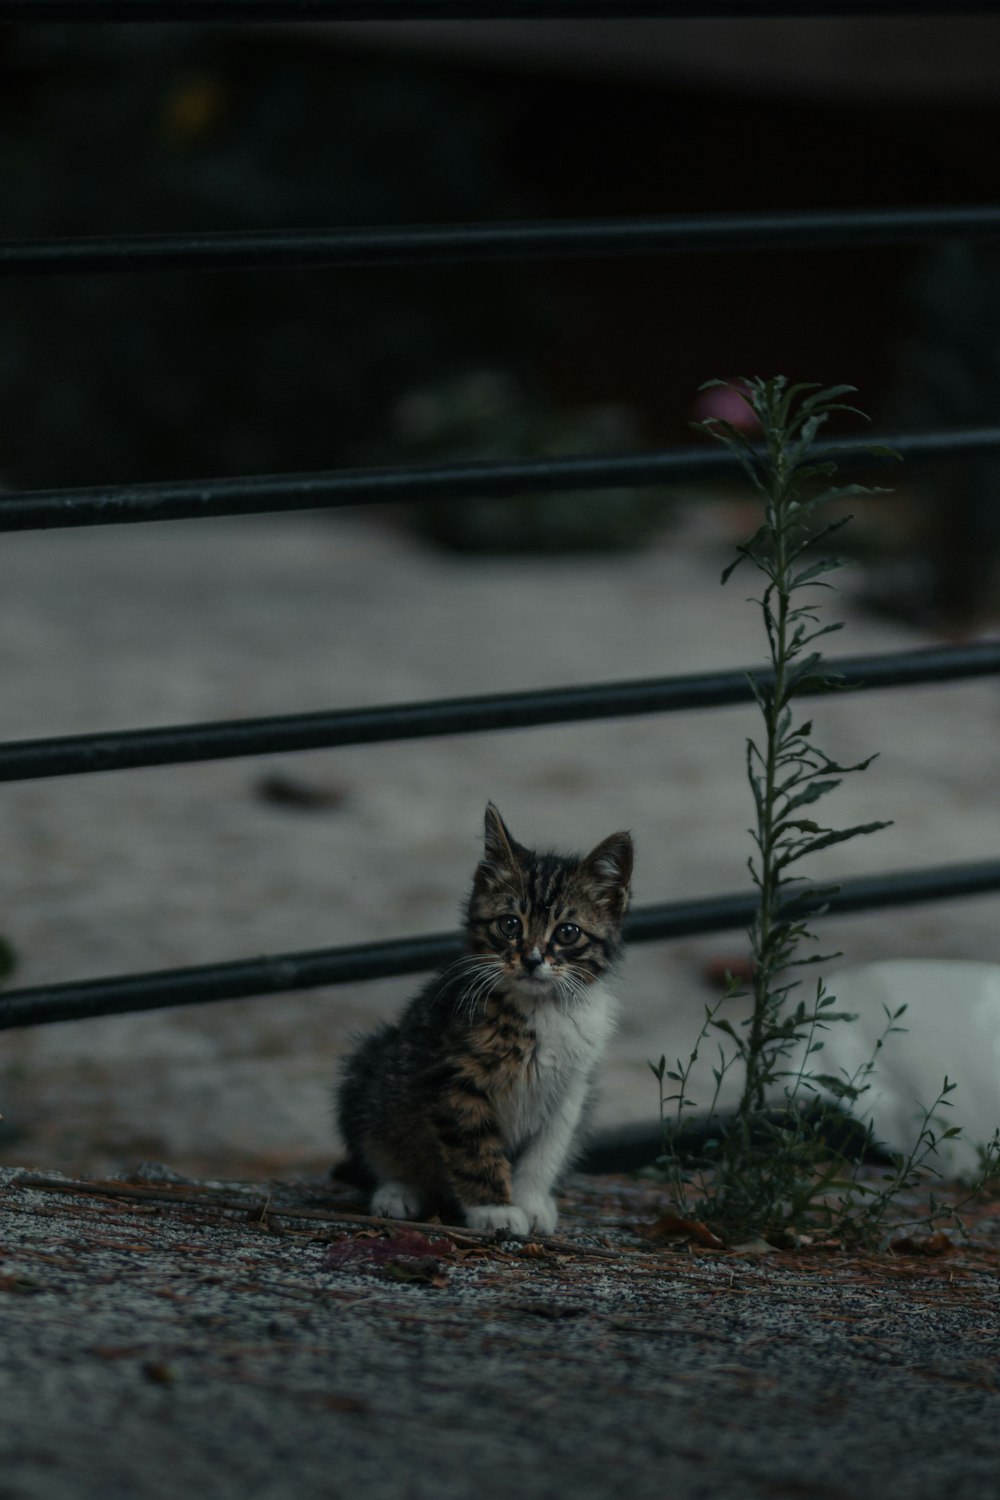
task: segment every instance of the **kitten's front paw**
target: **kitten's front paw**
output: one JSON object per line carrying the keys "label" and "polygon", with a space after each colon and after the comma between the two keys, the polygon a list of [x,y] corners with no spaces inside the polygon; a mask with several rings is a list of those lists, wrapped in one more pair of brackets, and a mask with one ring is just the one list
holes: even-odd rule
{"label": "kitten's front paw", "polygon": [[548,1234],[554,1231],[558,1222],[558,1208],[554,1197],[549,1194],[524,1194],[518,1196],[518,1205],[523,1211],[531,1227],[539,1233]]}
{"label": "kitten's front paw", "polygon": [[379,1185],[372,1196],[370,1210],[373,1215],[393,1219],[418,1219],[421,1214],[421,1198],[415,1189],[405,1184],[397,1182],[388,1182]]}
{"label": "kitten's front paw", "polygon": [[464,1213],[466,1223],[469,1228],[485,1230],[507,1230],[516,1235],[523,1236],[529,1233],[530,1225],[528,1217],[521,1208],[511,1204],[499,1204],[497,1205],[481,1205],[465,1208]]}

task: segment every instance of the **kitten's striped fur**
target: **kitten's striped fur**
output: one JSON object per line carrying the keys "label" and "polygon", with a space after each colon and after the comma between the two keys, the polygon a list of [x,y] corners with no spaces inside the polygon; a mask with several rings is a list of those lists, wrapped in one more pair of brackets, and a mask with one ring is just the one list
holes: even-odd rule
{"label": "kitten's striped fur", "polygon": [[614,1024],[615,1003],[603,983],[621,949],[621,928],[628,902],[633,853],[629,833],[612,834],[583,859],[532,852],[514,841],[492,803],[486,810],[485,847],[466,907],[467,951],[409,1003],[397,1024],[384,1026],[366,1038],[347,1062],[338,1094],[338,1120],[356,1172],[373,1185],[372,1212],[395,1218],[423,1218],[434,1212],[474,1227],[550,1232],[558,1221],[553,1189],[572,1159],[596,1067]]}

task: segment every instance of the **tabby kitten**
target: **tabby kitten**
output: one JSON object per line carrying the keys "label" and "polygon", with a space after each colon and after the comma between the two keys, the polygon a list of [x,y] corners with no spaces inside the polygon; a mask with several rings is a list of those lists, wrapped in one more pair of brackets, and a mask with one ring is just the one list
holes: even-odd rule
{"label": "tabby kitten", "polygon": [[621,929],[628,902],[634,848],[628,832],[612,834],[583,859],[533,852],[514,841],[494,805],[486,806],[485,847],[465,910],[467,953],[437,976],[409,1003],[397,1024],[382,1024],[348,1060],[338,1092],[338,1119],[354,1172],[374,1187],[370,1211],[390,1218],[421,1218],[435,1212],[474,1228],[550,1232],[558,1221],[553,1189],[572,1159],[597,1064],[613,1027],[616,1005],[603,983],[621,949]]}

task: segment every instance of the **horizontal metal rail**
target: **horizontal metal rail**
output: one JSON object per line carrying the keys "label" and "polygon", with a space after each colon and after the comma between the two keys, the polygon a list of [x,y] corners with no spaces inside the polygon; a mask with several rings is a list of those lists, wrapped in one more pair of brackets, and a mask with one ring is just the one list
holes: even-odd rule
{"label": "horizontal metal rail", "polygon": [[[751,701],[750,673],[763,685],[772,679],[769,670],[750,668],[710,673],[475,696],[373,707],[0,743],[0,782],[321,749],[735,705]],[[1000,673],[999,641],[830,660],[824,665],[824,676],[836,675],[844,688],[868,689],[923,685]],[[824,691],[823,687],[802,686],[801,697]]]}
{"label": "horizontal metal rail", "polygon": [[[414,938],[286,954],[270,957],[13,990],[0,999],[0,1029],[178,1006],[239,999],[424,972],[451,962],[463,951],[459,933],[443,933]],[[1000,891],[1000,861],[924,869],[846,880],[833,895],[824,895],[823,912],[845,914]],[[760,900],[754,891],[640,907],[629,918],[625,932],[629,943],[638,943],[747,927]],[[805,913],[818,898],[806,889],[786,910]]]}
{"label": "horizontal metal rail", "polygon": [[589,257],[899,245],[955,238],[995,238],[1000,236],[1000,204],[779,212],[471,224],[96,236],[46,240],[0,241],[0,274],[126,273],[175,271],[221,271],[333,267],[345,268]]}
{"label": "horizontal metal rail", "polygon": [[996,0],[0,0],[0,21],[65,22],[113,21],[118,22],[270,22],[425,20],[528,20],[658,18],[673,19],[792,17],[797,19],[823,17],[989,14],[999,9]]}
{"label": "horizontal metal rail", "polygon": [[[738,462],[723,447],[708,444],[635,454],[504,461],[498,460],[173,481],[0,494],[0,532],[284,512],[298,510],[482,498],[508,498],[519,494],[631,487],[726,478],[740,473]],[[934,463],[1000,455],[1000,426],[832,439],[824,447],[844,468],[869,469],[885,461],[870,454],[868,444],[891,447],[912,462]]]}

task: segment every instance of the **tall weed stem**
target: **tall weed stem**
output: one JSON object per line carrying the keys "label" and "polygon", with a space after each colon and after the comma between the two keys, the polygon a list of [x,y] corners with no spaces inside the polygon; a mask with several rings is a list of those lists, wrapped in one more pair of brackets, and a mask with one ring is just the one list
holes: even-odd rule
{"label": "tall weed stem", "polygon": [[[831,1098],[850,1104],[865,1090],[866,1078],[835,1078],[812,1071],[809,1058],[822,1049],[821,1031],[854,1018],[833,1011],[834,999],[819,980],[809,1002],[793,996],[800,982],[792,972],[823,957],[801,953],[813,936],[807,923],[835,888],[811,888],[808,908],[790,905],[801,862],[821,850],[886,827],[884,820],[837,829],[814,819],[815,804],[838,787],[845,774],[864,770],[872,760],[841,766],[813,742],[811,721],[795,722],[795,699],[805,688],[834,690],[839,684],[824,666],[817,641],[841,626],[821,623],[815,597],[843,560],[817,554],[816,547],[841,528],[849,517],[822,518],[830,503],[877,492],[859,484],[833,485],[836,464],[817,445],[817,436],[835,411],[864,415],[843,401],[852,386],[792,385],[780,378],[720,382],[743,399],[750,415],[744,427],[713,417],[698,426],[728,448],[740,462],[761,502],[762,522],[723,573],[724,584],[742,563],[756,570],[764,585],[757,600],[767,642],[769,671],[749,678],[763,724],[761,740],[747,740],[746,767],[755,812],[749,869],[760,898],[751,928],[751,1010],[738,1026],[712,1007],[688,1063],[669,1070],[663,1057],[653,1070],[660,1082],[661,1102],[677,1105],[667,1127],[663,1165],[685,1209],[691,1178],[679,1165],[690,1072],[702,1041],[711,1033],[721,1036],[719,1066],[713,1069],[717,1099],[723,1076],[737,1062],[743,1067],[743,1085],[735,1116],[723,1122],[713,1101],[710,1125],[697,1176],[706,1193],[696,1210],[727,1236],[801,1231],[841,1175],[842,1160],[823,1168],[830,1155],[826,1139]],[[744,995],[731,983],[725,1001]],[[664,1095],[665,1079],[676,1085],[676,1093]]]}

